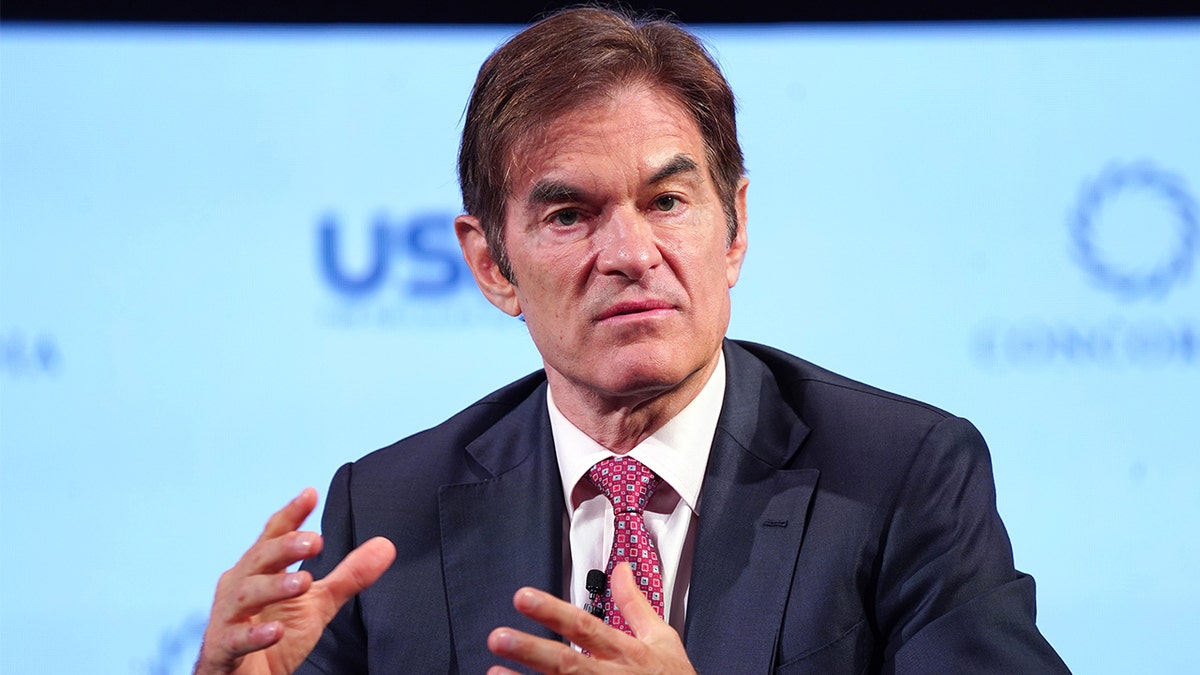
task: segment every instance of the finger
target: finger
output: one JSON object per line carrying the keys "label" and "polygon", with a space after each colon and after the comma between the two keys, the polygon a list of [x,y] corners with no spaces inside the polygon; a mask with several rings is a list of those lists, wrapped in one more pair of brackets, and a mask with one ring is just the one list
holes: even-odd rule
{"label": "finger", "polygon": [[577,645],[602,658],[611,656],[619,652],[622,647],[628,648],[632,638],[622,632],[612,628],[593,615],[552,595],[536,589],[527,587],[518,590],[513,599],[514,607],[524,615],[538,622]]}
{"label": "finger", "polygon": [[526,616],[546,626],[556,633],[572,639],[592,633],[598,628],[606,627],[602,621],[589,613],[548,593],[529,587],[518,589],[513,598],[513,604],[516,609]]}
{"label": "finger", "polygon": [[[579,673],[594,672],[595,664],[591,658],[577,651],[562,641],[545,639],[503,626],[492,631],[487,640],[488,647],[497,656],[518,662],[539,672],[549,675],[560,673]],[[495,666],[490,672],[508,673],[512,671]]]}
{"label": "finger", "polygon": [[231,623],[241,621],[258,613],[270,604],[300,596],[312,586],[312,575],[306,571],[298,572],[248,576],[219,591],[213,607],[213,618]]}
{"label": "finger", "polygon": [[202,663],[197,663],[197,672],[211,668],[200,668],[205,664],[216,667],[217,672],[224,672],[236,665],[237,661],[248,654],[267,648],[279,641],[283,634],[283,625],[277,621],[254,625],[233,627],[218,635],[206,633],[200,652]]}
{"label": "finger", "polygon": [[619,564],[614,566],[611,578],[613,600],[636,637],[643,638],[664,627],[665,623],[637,585],[630,565]]}
{"label": "finger", "polygon": [[360,545],[343,559],[332,572],[318,583],[328,593],[333,606],[328,608],[330,617],[350,598],[374,583],[388,568],[397,556],[395,546],[385,537],[375,537]]}
{"label": "finger", "polygon": [[[235,621],[251,616],[270,602],[273,595],[283,594],[273,599],[284,599],[307,591],[311,584],[311,575],[305,573],[298,577],[289,576],[285,569],[295,562],[314,556],[323,549],[323,540],[319,535],[309,532],[291,532],[271,540],[258,542],[247,551],[234,567],[223,574],[219,580],[214,598],[213,611],[214,618]],[[298,585],[300,589],[294,594],[290,591]]]}
{"label": "finger", "polygon": [[321,536],[313,532],[286,532],[280,536],[270,539],[258,541],[244,553],[232,572],[242,577],[257,574],[272,574],[282,571],[290,565],[317,555],[324,548]]}
{"label": "finger", "polygon": [[271,516],[258,540],[262,541],[277,537],[287,532],[297,530],[312,512],[317,502],[317,493],[315,489],[308,487],[281,509]]}

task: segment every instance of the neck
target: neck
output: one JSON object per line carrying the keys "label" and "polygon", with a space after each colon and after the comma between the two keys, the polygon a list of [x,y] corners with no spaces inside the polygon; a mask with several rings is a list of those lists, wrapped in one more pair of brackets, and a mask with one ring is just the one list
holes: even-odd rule
{"label": "neck", "polygon": [[618,454],[627,453],[673,418],[697,397],[713,373],[719,361],[719,351],[703,366],[672,386],[646,387],[637,391],[616,392],[603,392],[581,386],[547,366],[547,378],[556,407],[575,426],[602,446]]}

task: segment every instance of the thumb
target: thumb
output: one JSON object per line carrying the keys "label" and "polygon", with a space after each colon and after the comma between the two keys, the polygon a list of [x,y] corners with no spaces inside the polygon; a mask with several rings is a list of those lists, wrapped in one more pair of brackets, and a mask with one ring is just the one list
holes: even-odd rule
{"label": "thumb", "polygon": [[613,599],[631,629],[635,637],[644,638],[666,624],[637,585],[630,565],[622,563],[614,566],[611,579]]}
{"label": "thumb", "polygon": [[374,583],[388,568],[397,556],[395,546],[385,537],[374,537],[356,548],[323,579],[319,583],[325,587],[334,606],[330,610],[333,614],[349,599]]}

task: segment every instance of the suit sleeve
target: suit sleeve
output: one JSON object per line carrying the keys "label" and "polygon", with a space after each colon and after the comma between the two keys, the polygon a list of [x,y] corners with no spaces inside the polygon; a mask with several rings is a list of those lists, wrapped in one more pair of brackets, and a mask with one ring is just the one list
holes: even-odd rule
{"label": "suit sleeve", "polygon": [[[366,662],[367,644],[361,616],[359,597],[355,596],[344,605],[325,630],[307,659],[296,672],[300,675],[366,675],[368,671]],[[346,464],[337,471],[329,488],[322,518],[322,532],[324,547],[320,554],[302,564],[301,568],[310,571],[315,579],[323,578],[357,545],[352,516],[350,496],[350,481],[353,464]]]}
{"label": "suit sleeve", "polygon": [[989,454],[984,440],[968,421],[949,417],[932,427],[915,453],[899,489],[886,529],[878,582],[877,619],[886,639],[884,673],[1065,673],[1070,672],[1035,626],[1034,579],[1014,569],[1010,542],[996,508],[995,490]]}

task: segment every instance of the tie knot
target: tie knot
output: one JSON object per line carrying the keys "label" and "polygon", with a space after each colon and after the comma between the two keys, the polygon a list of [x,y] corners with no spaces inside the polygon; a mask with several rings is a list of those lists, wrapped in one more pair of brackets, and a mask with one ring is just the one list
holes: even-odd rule
{"label": "tie knot", "polygon": [[589,478],[612,503],[615,512],[641,512],[656,488],[661,484],[661,478],[646,466],[634,459],[622,456],[608,458],[597,463],[589,471]]}

